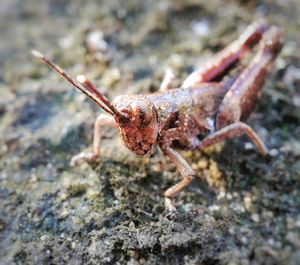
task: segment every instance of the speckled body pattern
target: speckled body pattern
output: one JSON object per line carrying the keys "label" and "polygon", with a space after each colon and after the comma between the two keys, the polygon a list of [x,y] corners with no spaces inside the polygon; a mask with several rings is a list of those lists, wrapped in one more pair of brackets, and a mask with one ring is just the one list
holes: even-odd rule
{"label": "speckled body pattern", "polygon": [[[234,42],[216,56],[215,63],[210,63],[190,75],[183,84],[182,88],[173,89],[148,95],[122,96],[117,98],[114,102],[116,108],[123,112],[133,109],[138,109],[137,113],[144,118],[152,112],[152,118],[158,121],[152,120],[151,126],[146,129],[139,123],[127,123],[123,127],[120,123],[119,130],[122,138],[126,146],[132,151],[139,155],[146,155],[150,153],[152,145],[157,143],[161,146],[167,145],[178,148],[193,149],[201,148],[200,141],[210,134],[233,123],[246,120],[252,111],[254,107],[267,74],[282,45],[281,40],[281,31],[275,27],[270,28],[264,24],[259,24],[248,28],[240,39]],[[230,87],[224,82],[213,82],[216,78],[221,76],[224,71],[246,54],[254,44],[260,41],[264,35],[264,39],[260,47],[259,51],[250,63],[234,81]],[[131,110],[134,114],[136,110]]]}
{"label": "speckled body pattern", "polygon": [[[132,96],[122,96],[118,97],[114,100],[116,108],[120,110],[121,112],[130,109],[134,112],[138,113],[138,118],[119,127],[119,131],[125,145],[132,151],[139,155],[145,155],[149,154],[154,143],[166,142],[168,138],[172,139],[171,144],[175,139],[178,147],[192,149],[195,142],[213,130],[213,120],[211,119],[217,112],[219,106],[226,93],[225,85],[214,83],[209,84],[202,84],[195,88],[191,88],[187,89],[183,88],[174,89],[143,96],[144,95]],[[150,123],[147,122],[147,116],[149,116]],[[173,131],[174,135],[171,135]]]}
{"label": "speckled body pattern", "polygon": [[[96,89],[94,85],[83,76],[77,78],[78,82],[69,77],[68,74],[40,53],[35,51],[34,55],[42,59],[61,75],[98,104],[103,109],[110,115],[100,115],[95,124],[94,143],[94,153],[83,153],[74,158],[75,163],[82,160],[93,161],[100,155],[101,126],[105,125],[118,128],[121,137],[127,148],[138,155],[149,155],[154,144],[158,144],[162,151],[176,166],[183,176],[183,180],[169,189],[165,193],[167,207],[173,212],[174,208],[169,199],[191,183],[195,174],[183,157],[172,148],[201,149],[219,142],[246,134],[264,155],[268,153],[267,149],[253,129],[242,121],[246,120],[252,111],[262,88],[265,78],[282,47],[281,30],[275,26],[269,26],[263,23],[254,23],[234,42],[218,54],[214,58],[201,68],[192,73],[183,83],[182,88],[172,89],[172,75],[168,75],[162,83],[161,92],[145,95],[118,96],[112,103]],[[237,63],[250,51],[253,45],[261,42],[256,54],[248,64],[227,80],[224,79],[231,67]]]}
{"label": "speckled body pattern", "polygon": [[194,143],[206,135],[214,130],[213,123],[213,119],[217,112],[220,104],[225,95],[226,90],[224,85],[210,83],[212,84],[202,84],[195,88],[181,88],[168,91],[147,96],[147,99],[152,102],[157,112],[158,119],[159,137],[164,140],[166,131],[170,136],[170,131],[179,135],[173,136],[173,140],[176,140],[176,147],[179,147],[189,149],[193,149]]}

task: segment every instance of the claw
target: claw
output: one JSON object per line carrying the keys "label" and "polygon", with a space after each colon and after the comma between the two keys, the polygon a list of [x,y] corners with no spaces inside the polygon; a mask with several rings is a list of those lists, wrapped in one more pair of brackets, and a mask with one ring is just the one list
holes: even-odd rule
{"label": "claw", "polygon": [[170,211],[166,214],[166,218],[170,220],[174,220],[178,219],[179,215],[179,213],[176,209],[171,211]]}
{"label": "claw", "polygon": [[171,199],[166,197],[165,200],[165,206],[168,211],[168,212],[166,216],[169,219],[175,219],[177,215],[177,213],[178,213],[176,208]]}
{"label": "claw", "polygon": [[91,163],[96,161],[99,157],[100,156],[94,153],[90,152],[88,153],[80,153],[72,157],[72,158],[70,162],[70,166],[76,166],[84,162]]}

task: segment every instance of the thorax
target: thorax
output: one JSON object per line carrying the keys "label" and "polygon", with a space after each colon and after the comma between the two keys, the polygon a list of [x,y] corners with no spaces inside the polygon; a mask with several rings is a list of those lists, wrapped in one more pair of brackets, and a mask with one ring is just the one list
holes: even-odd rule
{"label": "thorax", "polygon": [[213,119],[224,96],[226,91],[222,85],[217,83],[208,84],[203,84],[196,88],[185,89],[181,88],[174,89],[164,92],[155,93],[147,96],[148,100],[150,100],[154,106],[157,112],[160,135],[164,131],[178,127],[183,133],[192,134],[197,134],[206,131],[211,124],[211,120]]}

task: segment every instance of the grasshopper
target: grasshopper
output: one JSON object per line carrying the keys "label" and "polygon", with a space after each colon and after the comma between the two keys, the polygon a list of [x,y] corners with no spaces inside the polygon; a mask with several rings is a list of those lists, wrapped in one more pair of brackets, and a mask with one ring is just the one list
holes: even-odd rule
{"label": "grasshopper", "polygon": [[[153,146],[157,144],[165,155],[173,162],[184,179],[164,192],[166,206],[171,212],[176,209],[171,200],[177,194],[191,183],[195,175],[194,171],[182,156],[175,150],[176,148],[194,150],[203,149],[228,139],[238,137],[245,133],[263,155],[268,154],[268,150],[262,141],[252,128],[244,122],[250,115],[260,94],[264,81],[283,45],[282,38],[282,31],[276,26],[271,26],[264,23],[252,23],[239,38],[227,46],[201,67],[190,74],[179,88],[173,88],[172,83],[174,76],[172,72],[168,71],[158,92],[146,95],[129,95],[117,96],[112,103],[83,75],[77,76],[77,80],[73,79],[62,69],[48,58],[38,51],[32,51],[33,55],[41,59],[57,72],[75,87],[85,94],[107,113],[99,115],[95,123],[94,132],[93,153],[82,153],[72,158],[71,164],[75,165],[84,161],[91,162],[96,160],[100,155],[102,128],[105,126],[117,128],[126,147],[137,155],[145,156],[150,154]],[[238,73],[226,80],[227,73],[249,53],[256,44],[260,44],[257,51],[249,63],[242,67]]]}

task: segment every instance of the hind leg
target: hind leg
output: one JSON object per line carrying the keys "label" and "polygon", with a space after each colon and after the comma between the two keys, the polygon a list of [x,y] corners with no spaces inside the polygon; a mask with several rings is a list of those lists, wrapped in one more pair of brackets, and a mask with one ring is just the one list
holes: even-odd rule
{"label": "hind leg", "polygon": [[224,74],[228,69],[245,55],[251,48],[253,46],[259,42],[265,32],[269,27],[268,25],[259,23],[252,23],[246,30],[238,39],[230,44],[224,49],[218,53],[211,59],[202,67],[193,72],[187,77],[183,83],[182,87],[188,88],[189,87],[195,87],[201,83],[215,81],[215,79],[224,76]]}
{"label": "hind leg", "polygon": [[225,96],[217,114],[216,125],[216,131],[202,140],[201,142],[195,141],[194,149],[198,148],[202,149],[215,144],[224,140],[241,136],[242,134],[246,134],[257,147],[264,156],[268,153],[267,149],[260,138],[250,126],[240,121],[242,119],[246,119],[251,112],[262,87],[267,74],[272,64],[282,47],[281,38],[281,32],[277,27],[272,27],[269,32],[265,35],[258,52],[248,65],[237,78]]}
{"label": "hind leg", "polygon": [[239,121],[246,119],[253,109],[257,98],[262,88],[264,81],[273,62],[280,51],[282,46],[281,37],[281,31],[276,27],[272,27],[264,37],[258,52],[256,55],[235,80],[225,96],[217,114],[216,125],[216,131],[209,135],[200,142],[196,140],[193,147],[202,149],[228,139],[238,137],[244,134],[246,134],[249,138],[257,147],[264,156],[269,152],[262,141],[252,128],[246,124]]}
{"label": "hind leg", "polygon": [[233,83],[227,92],[219,108],[216,120],[216,128],[218,130],[232,123],[238,122],[241,120],[246,120],[252,111],[255,105],[268,73],[282,46],[281,37],[281,32],[278,28],[274,26],[265,34],[257,53],[247,66],[246,66]]}

